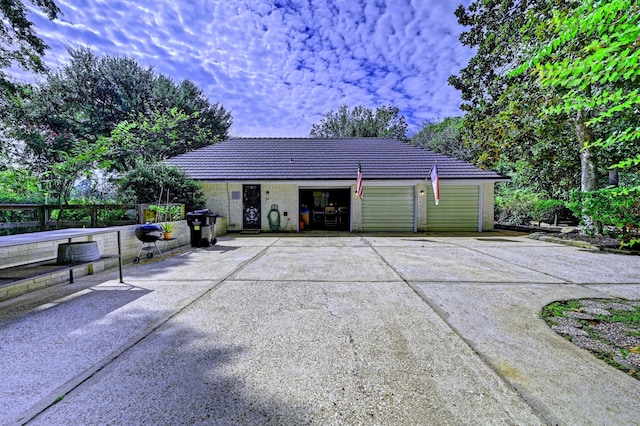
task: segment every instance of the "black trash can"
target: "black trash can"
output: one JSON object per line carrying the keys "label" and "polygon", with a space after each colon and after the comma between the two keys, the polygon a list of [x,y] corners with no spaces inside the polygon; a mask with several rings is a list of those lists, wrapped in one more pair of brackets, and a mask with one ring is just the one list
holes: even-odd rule
{"label": "black trash can", "polygon": [[207,247],[216,244],[217,240],[214,236],[213,226],[215,225],[218,215],[207,208],[186,213],[186,217],[187,223],[190,229],[190,241],[192,247]]}

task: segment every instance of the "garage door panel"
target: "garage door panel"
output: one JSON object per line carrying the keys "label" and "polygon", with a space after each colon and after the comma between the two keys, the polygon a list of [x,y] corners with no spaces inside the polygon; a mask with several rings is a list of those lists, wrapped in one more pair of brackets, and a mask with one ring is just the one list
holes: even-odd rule
{"label": "garage door panel", "polygon": [[440,190],[440,203],[436,206],[434,200],[432,188],[428,186],[427,221],[427,231],[478,231],[479,199],[479,186],[441,185]]}
{"label": "garage door panel", "polygon": [[414,221],[415,191],[414,187],[366,187],[362,210],[362,218],[363,230],[368,232],[383,231],[395,231],[412,232],[414,229]]}

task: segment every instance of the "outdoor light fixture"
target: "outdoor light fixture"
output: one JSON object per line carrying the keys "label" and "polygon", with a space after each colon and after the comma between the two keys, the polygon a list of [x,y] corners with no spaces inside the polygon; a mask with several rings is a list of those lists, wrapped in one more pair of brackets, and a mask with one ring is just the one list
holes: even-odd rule
{"label": "outdoor light fixture", "polygon": [[424,195],[424,190],[421,190],[420,193],[422,195]]}

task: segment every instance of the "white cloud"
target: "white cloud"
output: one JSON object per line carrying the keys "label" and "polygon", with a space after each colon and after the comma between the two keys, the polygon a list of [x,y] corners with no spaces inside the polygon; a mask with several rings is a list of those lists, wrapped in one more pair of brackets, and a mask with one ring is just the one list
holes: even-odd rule
{"label": "white cloud", "polygon": [[213,102],[219,102],[231,111],[234,119],[233,134],[247,136],[306,136],[313,125],[326,113],[344,104],[375,107],[385,104],[397,105],[414,127],[424,120],[459,115],[459,94],[447,84],[447,78],[466,64],[471,52],[458,43],[460,30],[453,13],[460,0],[429,2],[419,0],[236,0],[175,2],[170,0],[65,0],[58,2],[64,13],[62,20],[52,23],[41,15],[32,15],[38,32],[51,47],[45,58],[47,63],[56,68],[67,61],[66,46],[88,46],[99,54],[131,56],[178,81],[189,78],[204,90]]}

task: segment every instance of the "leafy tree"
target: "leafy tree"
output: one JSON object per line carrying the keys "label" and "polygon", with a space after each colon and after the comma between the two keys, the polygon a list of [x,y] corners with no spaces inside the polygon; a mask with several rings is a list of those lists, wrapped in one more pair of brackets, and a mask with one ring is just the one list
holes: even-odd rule
{"label": "leafy tree", "polygon": [[324,116],[319,123],[313,125],[310,134],[311,137],[320,138],[345,138],[372,137],[391,138],[401,140],[406,140],[407,125],[404,116],[399,116],[399,109],[391,106],[383,106],[378,108],[374,111],[370,108],[362,106],[357,106],[351,109],[346,105],[342,105],[337,111],[331,111]]}
{"label": "leafy tree", "polygon": [[74,183],[81,175],[90,176],[93,170],[110,165],[106,158],[107,146],[99,143],[90,143],[83,139],[78,139],[68,134],[56,134],[44,127],[32,126],[28,127],[22,126],[16,134],[25,145],[24,153],[29,157],[23,157],[22,161],[30,166],[30,171],[40,179],[40,190],[57,195],[61,203],[67,203]]}
{"label": "leafy tree", "polygon": [[122,172],[135,166],[139,159],[158,160],[209,145],[227,137],[231,121],[230,113],[218,104],[211,104],[201,90],[187,79],[178,85],[166,77],[157,75],[151,68],[141,66],[134,59],[105,56],[99,58],[88,49],[70,49],[71,63],[48,75],[46,80],[34,86],[20,85],[20,94],[7,103],[10,114],[2,118],[6,125],[6,147],[4,143],[1,151],[16,163],[29,167],[64,200],[68,199],[72,187],[77,178],[99,166]]}
{"label": "leafy tree", "polygon": [[24,203],[33,201],[42,202],[43,200],[39,199],[35,200],[36,194],[41,195],[42,191],[40,181],[36,175],[32,173],[29,169],[17,167],[11,167],[0,171],[0,202],[5,203]]}
{"label": "leafy tree", "polygon": [[478,143],[480,155],[475,160],[477,164],[496,166],[512,176],[516,187],[533,189],[538,192],[567,199],[572,181],[584,191],[591,191],[600,185],[609,165],[628,166],[638,156],[640,164],[640,146],[630,142],[637,139],[633,130],[640,128],[640,119],[637,113],[638,83],[638,3],[630,0],[600,1],[551,0],[487,1],[473,1],[468,9],[460,8],[456,13],[461,24],[472,27],[460,38],[463,43],[478,49],[476,55],[459,76],[450,77],[450,83],[462,91],[467,113],[462,131],[464,140]]}
{"label": "leafy tree", "polygon": [[[468,111],[461,134],[466,144],[478,146],[478,156],[473,161],[481,167],[499,167],[503,173],[510,174],[525,172],[528,178],[519,180],[535,191],[567,199],[572,189],[581,184],[581,170],[590,171],[589,186],[597,185],[596,172],[606,171],[595,161],[596,155],[602,159],[617,159],[622,153],[614,150],[600,151],[579,159],[584,141],[594,140],[609,130],[603,125],[585,127],[583,118],[565,111],[551,116],[548,111],[564,103],[563,89],[551,87],[542,87],[532,72],[512,73],[514,69],[530,58],[529,52],[547,44],[553,36],[553,29],[550,24],[554,10],[572,10],[578,3],[570,0],[516,0],[507,1],[489,0],[474,2],[466,9],[462,6],[455,12],[461,24],[471,28],[460,36],[463,43],[477,49],[477,53],[459,75],[450,77],[449,82],[461,91],[465,104],[461,107]],[[577,41],[573,48],[577,49],[581,42]],[[563,55],[572,55],[569,50]]]}
{"label": "leafy tree", "polygon": [[578,191],[573,191],[569,205],[576,215],[585,215],[591,218],[593,222],[593,228],[586,231],[596,231],[603,234],[605,227],[614,227],[619,233],[623,243],[634,245],[640,243],[640,239],[634,238],[629,234],[631,230],[640,228],[640,187],[632,188],[605,188],[590,192]]}
{"label": "leafy tree", "polygon": [[189,115],[175,108],[165,112],[161,111],[149,113],[150,117],[140,113],[131,120],[125,120],[117,124],[110,136],[102,139],[112,148],[110,156],[116,163],[113,168],[122,172],[132,169],[139,161],[154,162],[208,145],[217,140],[218,136],[209,129],[196,125],[200,117],[198,110]]}
{"label": "leafy tree", "polygon": [[165,163],[151,163],[139,162],[136,167],[123,175],[119,182],[121,191],[133,194],[134,201],[138,203],[157,203],[159,197],[162,193],[164,198],[169,193],[169,203],[180,203],[185,204],[187,210],[192,210],[200,208],[205,205],[204,194],[199,183],[187,177],[183,170]]}
{"label": "leafy tree", "polygon": [[[221,105],[210,103],[201,90],[188,80],[178,84],[173,83],[169,78],[157,75],[151,68],[142,66],[130,58],[105,56],[97,57],[89,48],[69,49],[71,60],[69,64],[50,74],[46,80],[27,92],[25,98],[13,114],[14,121],[27,125],[41,126],[57,134],[68,134],[95,144],[100,138],[119,137],[111,134],[119,126],[146,124],[149,129],[156,126],[153,121],[160,120],[157,126],[162,127],[162,120],[177,114],[184,114],[190,118],[182,127],[182,139],[174,138],[172,147],[164,147],[167,154],[182,153],[227,138],[232,116]],[[132,162],[128,158],[119,157],[113,158],[115,166]],[[125,156],[129,154],[128,150],[114,149],[112,154],[117,153]],[[167,142],[166,138],[156,142]]]}
{"label": "leafy tree", "polygon": [[476,53],[458,75],[449,77],[449,84],[461,92],[463,103],[460,108],[467,111],[485,107],[491,114],[493,104],[500,100],[505,91],[519,79],[524,81],[526,76],[515,77],[508,74],[521,56],[526,34],[520,31],[526,21],[528,13],[538,16],[546,14],[548,9],[564,2],[557,0],[475,0],[466,8],[460,4],[455,12],[459,24],[469,28],[461,34],[460,39],[462,44],[476,49]]}
{"label": "leafy tree", "polygon": [[27,122],[47,127],[57,133],[68,133],[94,142],[100,135],[107,135],[120,122],[128,118],[130,114],[145,111],[151,103],[152,86],[156,76],[151,68],[142,66],[132,59],[107,56],[98,57],[88,48],[68,49],[70,63],[50,73],[44,81],[35,86],[31,95],[25,99],[22,119]]}
{"label": "leafy tree", "polygon": [[[597,173],[595,158],[611,161],[616,155],[623,155],[623,159],[612,166],[623,168],[640,164],[640,152],[636,142],[640,137],[640,119],[637,114],[640,97],[639,87],[640,79],[640,4],[631,0],[588,0],[574,4],[572,9],[555,11],[553,18],[547,25],[552,35],[547,43],[539,49],[532,59],[515,71],[514,76],[533,69],[542,87],[556,90],[562,94],[561,103],[544,111],[553,114],[570,114],[575,117],[576,137],[580,151],[582,170],[581,180],[583,223],[588,232],[602,232],[602,214],[611,217],[608,207],[623,205],[611,202],[595,203],[595,209],[586,201],[597,199]],[[539,27],[539,23],[530,21],[530,26]],[[595,129],[599,129],[602,136],[598,138]]]}
{"label": "leafy tree", "polygon": [[461,138],[461,130],[464,122],[462,117],[449,117],[438,123],[423,123],[422,127],[411,139],[411,143],[428,149],[431,151],[447,155],[465,161],[472,161],[477,155],[473,147],[466,146]]}
{"label": "leafy tree", "polygon": [[[535,67],[535,72],[541,85],[563,91],[562,102],[546,111],[555,114],[571,114],[576,116],[577,132],[584,164],[593,154],[594,148],[613,148],[618,147],[631,148],[640,137],[640,122],[637,118],[638,105],[640,105],[640,23],[640,3],[632,0],[588,0],[577,3],[575,9],[555,11],[551,26],[553,37],[532,59],[517,70],[514,75]],[[582,191],[594,190],[592,165],[583,166]],[[640,164],[640,152],[614,165],[614,167],[626,167]],[[593,140],[591,128],[599,124],[605,124],[608,128],[606,136]],[[621,127],[615,125],[621,121],[626,125]]]}
{"label": "leafy tree", "polygon": [[[15,91],[15,85],[2,69],[15,65],[22,69],[39,73],[45,72],[46,68],[42,61],[42,57],[48,46],[36,34],[32,23],[27,18],[27,13],[24,3],[20,0],[2,0],[0,4],[0,93],[10,93]],[[52,20],[57,18],[61,12],[53,0],[30,0],[35,5]]]}
{"label": "leafy tree", "polygon": [[168,96],[167,92],[161,91],[169,84],[161,85],[161,81],[166,80],[170,80],[160,75],[154,85],[154,102],[156,105],[161,104],[160,110],[167,112],[174,108],[188,115],[192,115],[194,119],[189,124],[190,128],[205,131],[211,135],[212,140],[207,143],[202,139],[201,145],[191,146],[190,150],[196,149],[228,138],[232,120],[231,113],[218,103],[211,103],[202,90],[196,86],[193,82],[187,79],[176,85],[176,89],[172,96]]}

